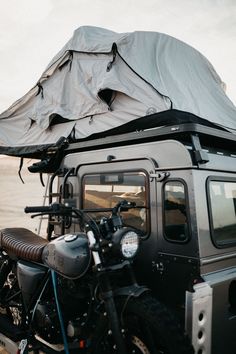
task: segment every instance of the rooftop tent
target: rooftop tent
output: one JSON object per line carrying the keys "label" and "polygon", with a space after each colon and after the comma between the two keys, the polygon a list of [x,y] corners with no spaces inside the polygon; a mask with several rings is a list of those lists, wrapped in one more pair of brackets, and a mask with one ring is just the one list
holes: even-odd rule
{"label": "rooftop tent", "polygon": [[[217,126],[236,134],[236,108],[226,95],[223,89],[221,80],[207,59],[190,46],[170,36],[161,33],[149,32],[117,33],[104,29],[90,26],[77,29],[70,40],[52,60],[34,87],[8,109],[0,115],[0,153],[18,156],[32,156],[39,157],[49,148],[53,148],[61,137],[77,140],[90,137],[100,133],[125,131],[126,127],[132,130],[138,129],[142,120],[142,128],[148,127],[150,116],[157,126],[169,124],[182,119],[199,121],[204,124]],[[145,118],[140,121],[140,116]]]}

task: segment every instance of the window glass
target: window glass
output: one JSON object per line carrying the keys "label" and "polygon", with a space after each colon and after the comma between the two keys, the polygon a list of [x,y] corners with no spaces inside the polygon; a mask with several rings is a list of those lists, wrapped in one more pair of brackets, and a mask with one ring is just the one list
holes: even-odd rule
{"label": "window glass", "polygon": [[[146,233],[147,231],[147,207],[146,184],[146,175],[140,171],[135,173],[117,173],[101,174],[85,175],[83,179],[83,208],[86,209],[113,208],[120,200],[125,200],[136,203],[136,208],[122,213],[123,220],[125,225],[134,227],[140,229]],[[94,211],[89,214],[98,221],[99,221],[101,217],[110,215],[110,213],[101,213]]]}
{"label": "window glass", "polygon": [[236,242],[236,182],[222,181],[217,181],[211,180],[209,183],[211,213],[212,219],[212,228],[214,240],[218,246],[225,245]]}
{"label": "window glass", "polygon": [[184,242],[188,239],[189,235],[189,231],[187,221],[186,198],[185,187],[183,183],[179,181],[172,181],[166,183],[164,187],[164,234],[167,239],[171,241]]}

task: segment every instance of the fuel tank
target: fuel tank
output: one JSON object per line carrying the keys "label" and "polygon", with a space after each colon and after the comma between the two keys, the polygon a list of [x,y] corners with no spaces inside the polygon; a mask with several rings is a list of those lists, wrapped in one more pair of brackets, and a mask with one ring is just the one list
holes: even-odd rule
{"label": "fuel tank", "polygon": [[88,268],[90,264],[91,258],[91,253],[89,248],[88,241],[87,237],[85,233],[78,233],[74,234],[68,234],[61,236],[54,240],[49,243],[44,249],[42,257],[43,263],[63,276],[72,279],[76,279],[84,275]]}

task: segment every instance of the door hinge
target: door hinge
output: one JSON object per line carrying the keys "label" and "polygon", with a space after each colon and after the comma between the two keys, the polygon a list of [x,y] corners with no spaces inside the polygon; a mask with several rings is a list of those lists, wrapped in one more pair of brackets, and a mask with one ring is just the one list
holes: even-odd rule
{"label": "door hinge", "polygon": [[164,180],[165,179],[170,176],[170,173],[168,172],[163,172],[155,173],[152,171],[149,172],[149,176],[152,182],[153,178],[154,179],[158,182],[160,182]]}

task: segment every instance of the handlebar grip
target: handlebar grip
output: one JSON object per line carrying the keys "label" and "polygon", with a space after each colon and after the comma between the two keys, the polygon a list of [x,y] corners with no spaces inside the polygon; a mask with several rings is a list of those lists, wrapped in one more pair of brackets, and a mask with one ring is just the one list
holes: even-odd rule
{"label": "handlebar grip", "polygon": [[34,206],[30,207],[26,206],[24,210],[26,214],[27,213],[40,213],[52,211],[52,206]]}

